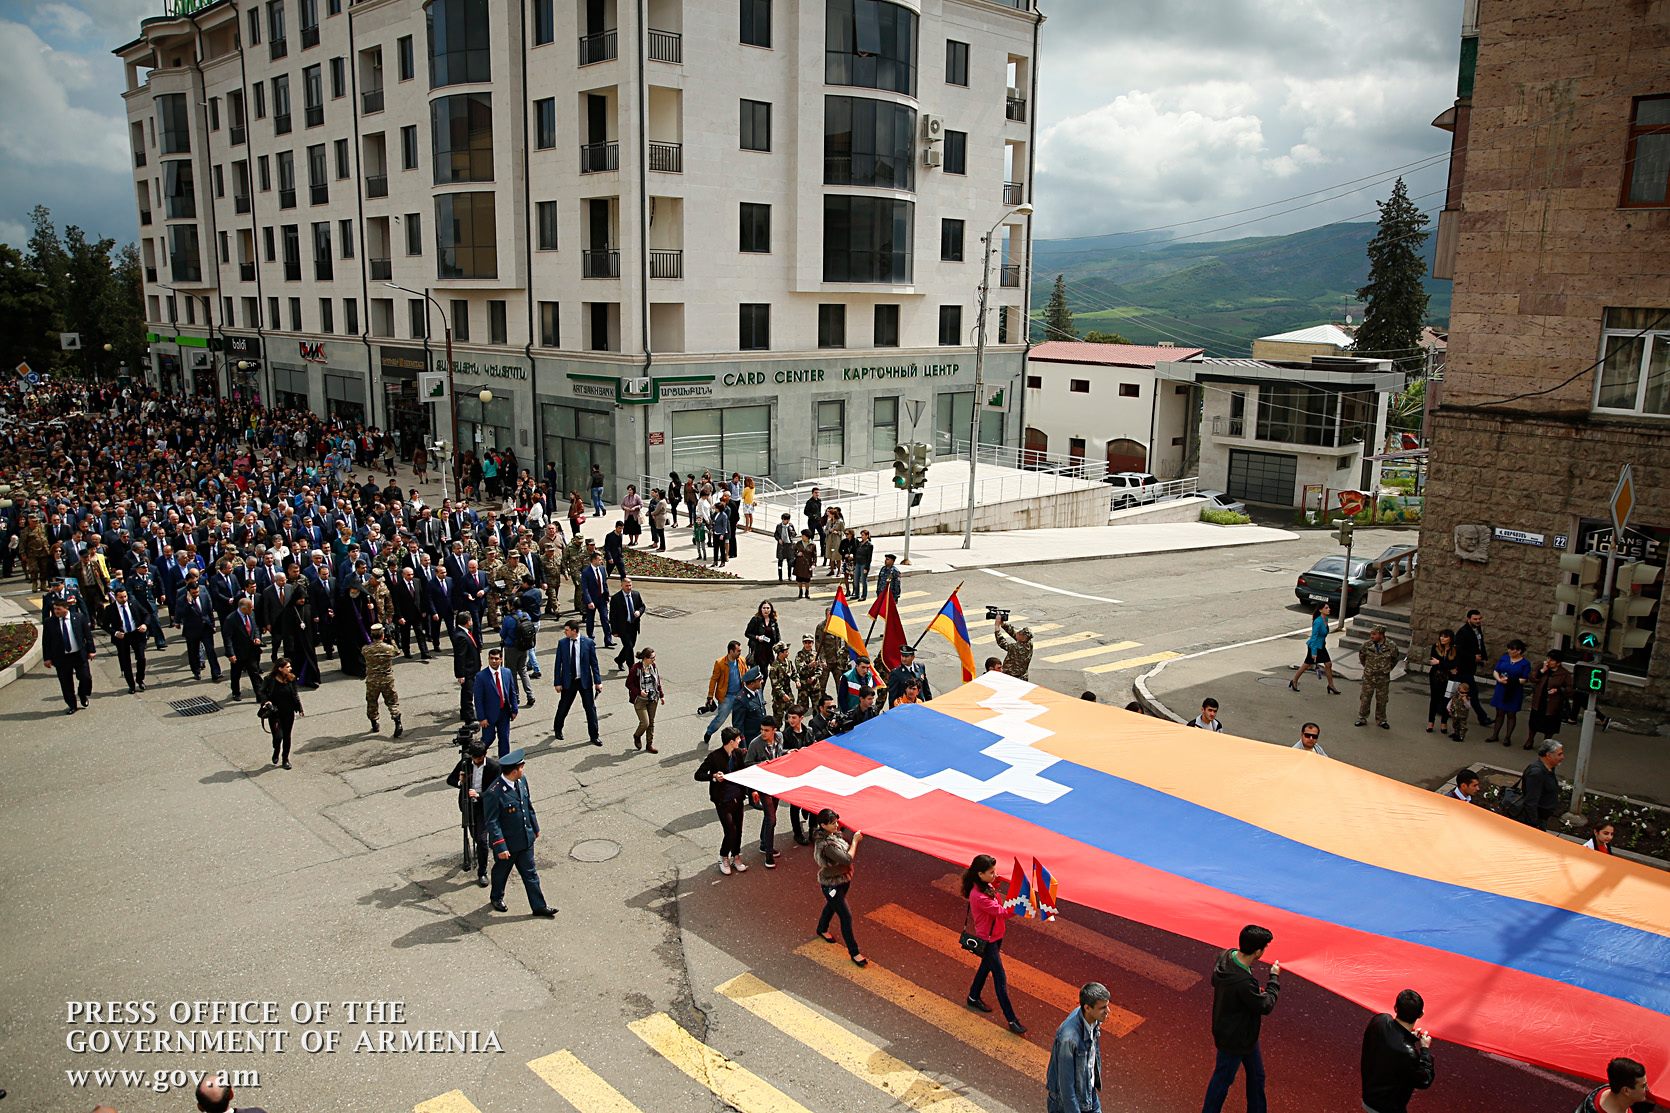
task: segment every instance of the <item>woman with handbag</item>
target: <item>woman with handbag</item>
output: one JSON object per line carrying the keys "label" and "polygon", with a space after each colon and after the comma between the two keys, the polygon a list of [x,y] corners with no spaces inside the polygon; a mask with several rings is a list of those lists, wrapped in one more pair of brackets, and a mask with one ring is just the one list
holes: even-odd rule
{"label": "woman with handbag", "polygon": [[1511,746],[1514,731],[1525,700],[1525,688],[1532,675],[1532,666],[1525,656],[1525,644],[1517,639],[1508,643],[1506,652],[1497,662],[1493,673],[1496,685],[1490,701],[1497,714],[1488,742],[1500,741],[1505,746]]}
{"label": "woman with handbag", "polygon": [[963,946],[982,958],[966,1000],[967,1008],[990,1014],[991,1008],[981,999],[986,980],[990,976],[1000,1006],[1012,1032],[1023,1035],[1027,1029],[1018,1021],[1008,995],[1006,974],[1002,963],[1001,948],[1006,930],[1006,921],[1014,912],[998,898],[994,885],[997,863],[993,855],[979,854],[961,876],[961,891],[968,901],[967,920],[961,940]]}
{"label": "woman with handbag", "polygon": [[290,756],[294,719],[304,713],[297,689],[294,669],[289,657],[280,657],[264,683],[258,714],[264,721],[271,734],[273,747],[271,763],[291,770]]}
{"label": "woman with handbag", "polygon": [[816,934],[825,941],[833,944],[838,941],[829,931],[832,918],[839,918],[842,933],[851,961],[861,968],[867,966],[867,958],[861,954],[854,936],[852,915],[845,899],[852,881],[856,854],[863,836],[861,832],[854,832],[850,846],[840,835],[840,817],[833,809],[825,808],[814,816],[815,839],[813,852],[819,888],[825,898],[825,904],[818,922]]}
{"label": "woman with handbag", "polygon": [[1329,631],[1329,618],[1332,613],[1331,604],[1323,602],[1314,610],[1310,634],[1306,642],[1306,655],[1302,664],[1296,667],[1296,675],[1290,679],[1288,687],[1295,692],[1300,691],[1299,679],[1313,666],[1323,669],[1329,694],[1341,694],[1339,689],[1335,688],[1331,656],[1326,644]]}
{"label": "woman with handbag", "polygon": [[638,721],[638,727],[633,736],[634,748],[643,748],[652,754],[658,753],[654,740],[656,712],[665,701],[665,690],[659,675],[654,648],[647,647],[639,651],[637,660],[629,672],[626,683]]}
{"label": "woman with handbag", "polygon": [[773,603],[763,600],[746,626],[745,636],[749,650],[748,656],[752,664],[768,672],[773,661],[775,647],[780,640],[780,629]]}
{"label": "woman with handbag", "polygon": [[694,780],[708,782],[710,798],[721,822],[722,836],[718,865],[720,873],[727,876],[735,872],[745,872],[748,868],[740,859],[745,788],[728,780],[728,774],[745,768],[745,756],[741,749],[742,731],[727,725],[721,732],[721,746],[707,754],[694,773]]}
{"label": "woman with handbag", "polygon": [[570,524],[570,536],[576,538],[581,537],[581,526],[585,520],[585,507],[577,491],[571,490],[569,494],[569,507],[567,516]]}
{"label": "woman with handbag", "polygon": [[1448,702],[1455,692],[1451,686],[1456,679],[1457,655],[1453,631],[1446,629],[1439,631],[1436,643],[1429,649],[1429,705],[1426,732],[1433,733],[1436,722],[1442,722],[1447,728],[1449,723]]}

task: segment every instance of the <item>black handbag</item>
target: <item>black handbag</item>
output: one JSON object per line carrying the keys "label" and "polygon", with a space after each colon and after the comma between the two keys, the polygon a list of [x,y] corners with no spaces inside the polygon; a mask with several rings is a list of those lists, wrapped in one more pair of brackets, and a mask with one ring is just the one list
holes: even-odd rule
{"label": "black handbag", "polygon": [[971,912],[965,915],[965,924],[959,935],[959,944],[964,950],[982,958],[987,952],[989,945],[988,941],[980,938],[972,932]]}
{"label": "black handbag", "polygon": [[1523,775],[1515,785],[1505,789],[1501,795],[1499,805],[1499,813],[1514,820],[1523,820],[1525,805],[1524,780]]}

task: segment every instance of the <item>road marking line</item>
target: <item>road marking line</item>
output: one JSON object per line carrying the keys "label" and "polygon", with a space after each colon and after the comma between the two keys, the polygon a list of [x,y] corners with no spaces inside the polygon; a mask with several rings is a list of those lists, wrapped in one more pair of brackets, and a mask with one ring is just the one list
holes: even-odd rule
{"label": "road marking line", "polygon": [[1035,640],[1031,643],[1034,650],[1076,643],[1096,638],[1100,634],[1090,631],[1079,631],[1074,633],[1053,638],[1040,640]]}
{"label": "road marking line", "polygon": [[1114,604],[1122,604],[1121,600],[1080,593],[1047,585],[1018,577],[990,568],[983,568],[979,569],[987,574],[1006,579],[1019,584],[1071,597],[1092,601]]}
{"label": "road marking line", "polygon": [[580,1113],[641,1113],[638,1107],[626,1098],[608,1082],[594,1072],[566,1049],[526,1063],[528,1067]]}
{"label": "road marking line", "polygon": [[1581,1093],[1589,1092],[1587,1086],[1572,1079],[1518,1060],[1494,1053],[1484,1052],[1485,1057],[1505,1064],[1562,1086],[1570,1090]]}
{"label": "road marking line", "polygon": [[423,1102],[413,1107],[413,1113],[482,1113],[460,1090],[455,1090]]}
{"label": "road marking line", "polygon": [[946,1113],[983,1113],[982,1108],[815,1010],[745,973],[716,988],[720,993],[855,1076],[912,1109]]}
{"label": "road marking line", "polygon": [[918,603],[899,607],[898,611],[901,616],[916,613],[923,613],[940,610],[943,606],[942,602],[929,601],[925,603]]}
{"label": "road marking line", "polygon": [[[868,918],[972,969],[979,966],[980,958],[959,946],[956,935],[943,925],[895,904],[887,904],[867,914]],[[1053,1007],[1061,1013],[1067,1013],[1078,1007],[1079,988],[1025,962],[1005,956],[1004,964],[1010,986]],[[1122,1038],[1143,1022],[1144,1017],[1111,1004],[1102,1029]]]}
{"label": "road marking line", "polygon": [[1056,663],[1082,659],[1125,650],[1138,647],[1142,643],[1133,641],[1125,641],[1108,645],[1089,648],[1042,658],[1045,662]]}
{"label": "road marking line", "polygon": [[[925,597],[930,593],[923,590],[915,590],[911,591],[902,591],[896,598],[902,600]],[[833,599],[835,594],[833,590],[814,590],[809,593],[811,599]],[[868,602],[868,599],[853,600],[849,598],[849,602]]]}
{"label": "road marking line", "polygon": [[[1062,624],[1056,623],[1045,623],[1029,627],[1034,635],[1060,629]],[[980,635],[975,635],[974,640],[979,643],[990,643],[995,644],[995,633],[988,632]]]}
{"label": "road marking line", "polygon": [[1082,671],[1096,674],[1113,672],[1169,660],[1179,657],[1179,653],[1172,651],[1166,651],[1146,656],[1126,659],[1086,668]]}
{"label": "road marking line", "polygon": [[665,1013],[658,1013],[627,1024],[629,1028],[653,1049],[689,1077],[706,1088],[723,1103],[742,1113],[812,1113],[807,1108],[751,1072],[696,1039]]}
{"label": "road marking line", "polygon": [[[1156,983],[1178,991],[1190,990],[1201,981],[1203,976],[1194,970],[1175,964],[1141,949],[1110,938],[1074,921],[1059,918],[1047,923],[1031,920],[1012,920],[1010,924],[1037,927],[1072,947]],[[959,874],[948,874],[934,881],[935,888],[960,898]]]}
{"label": "road marking line", "polygon": [[1041,1083],[1045,1080],[1049,1056],[1045,1050],[972,1012],[962,1005],[948,1000],[880,966],[873,958],[864,970],[853,966],[844,952],[815,939],[796,948],[795,953],[811,960],[951,1036],[961,1043]]}

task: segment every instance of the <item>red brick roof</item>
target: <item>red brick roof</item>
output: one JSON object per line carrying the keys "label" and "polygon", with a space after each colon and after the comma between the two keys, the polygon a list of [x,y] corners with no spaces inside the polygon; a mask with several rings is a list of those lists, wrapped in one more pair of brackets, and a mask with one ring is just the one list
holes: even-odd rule
{"label": "red brick roof", "polygon": [[1036,345],[1029,350],[1028,359],[1037,361],[1149,368],[1154,368],[1158,362],[1186,360],[1201,355],[1205,349],[1182,347],[1170,347],[1061,341],[1051,341]]}

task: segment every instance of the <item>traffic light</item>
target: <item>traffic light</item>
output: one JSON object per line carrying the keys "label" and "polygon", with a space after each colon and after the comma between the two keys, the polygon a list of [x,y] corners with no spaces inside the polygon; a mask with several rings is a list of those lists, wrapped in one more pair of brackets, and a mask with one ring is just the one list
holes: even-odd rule
{"label": "traffic light", "polygon": [[1338,524],[1337,540],[1340,545],[1349,547],[1352,543],[1354,528],[1354,522],[1349,519],[1341,519]]}
{"label": "traffic light", "polygon": [[1610,610],[1611,628],[1606,641],[1606,652],[1613,657],[1621,657],[1647,646],[1652,637],[1657,621],[1658,598],[1641,593],[1636,589],[1650,586],[1658,582],[1661,572],[1659,567],[1640,561],[1627,561],[1617,565]]}
{"label": "traffic light", "polygon": [[928,451],[928,444],[917,442],[909,445],[909,489],[914,490],[920,490],[925,488],[929,465]]}
{"label": "traffic light", "polygon": [[893,458],[893,485],[898,489],[904,490],[910,486],[911,461],[910,451],[911,445],[901,444],[895,447]]}
{"label": "traffic light", "polygon": [[1597,699],[1605,694],[1608,680],[1608,670],[1605,666],[1593,664],[1581,664],[1575,667],[1575,685],[1577,694],[1580,699]]}
{"label": "traffic light", "polygon": [[[1596,554],[1567,554],[1559,557],[1559,566],[1562,576],[1575,576],[1576,583],[1561,582],[1556,589],[1557,609],[1551,621],[1551,632],[1566,636],[1572,646],[1590,653],[1598,651],[1604,639],[1605,611],[1601,598],[1603,590],[1604,560]],[[1585,626],[1599,629],[1589,631],[1593,639],[1585,641]],[[1566,606],[1572,607],[1576,613],[1567,615]],[[1586,614],[1590,621],[1583,621]]]}

